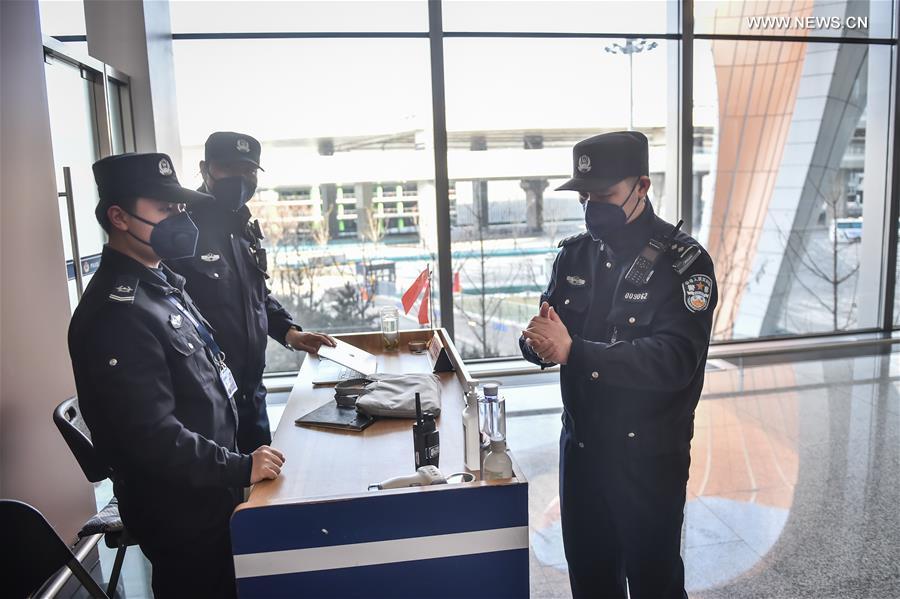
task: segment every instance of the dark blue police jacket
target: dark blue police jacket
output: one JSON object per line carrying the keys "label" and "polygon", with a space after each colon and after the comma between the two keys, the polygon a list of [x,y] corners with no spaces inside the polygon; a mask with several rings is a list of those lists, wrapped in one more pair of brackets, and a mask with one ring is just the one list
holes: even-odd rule
{"label": "dark blue police jacket", "polygon": [[225,211],[212,204],[191,207],[190,214],[200,230],[195,257],[169,262],[167,266],[187,278],[186,288],[203,314],[213,326],[216,340],[224,353],[241,391],[248,394],[254,393],[261,384],[265,365],[267,334],[284,346],[286,334],[293,323],[291,316],[271,294],[266,282],[267,261],[261,243],[262,235],[257,225],[249,222],[250,212],[246,205],[236,212]]}
{"label": "dark blue police jacket", "polygon": [[[595,241],[586,232],[561,241],[549,284],[541,298],[555,308],[573,340],[567,365],[561,366],[560,381],[564,408],[563,421],[566,432],[585,447],[614,452],[631,452],[637,455],[656,455],[689,451],[693,430],[693,415],[701,393],[714,313],[718,298],[712,258],[692,237],[680,231],[669,239],[675,227],[659,218],[648,201],[642,215],[606,239]],[[665,242],[665,251],[655,263],[648,283],[634,286],[624,278],[635,259],[652,238]],[[521,337],[521,352],[526,359],[543,367],[551,365],[543,362]]]}
{"label": "dark blue police jacket", "polygon": [[188,542],[211,531],[222,532],[240,495],[240,488],[250,483],[251,458],[236,451],[237,408],[228,396],[210,352],[192,321],[167,298],[181,298],[198,323],[202,318],[183,289],[184,279],[162,266],[167,281],[133,259],[107,246],[103,251],[101,263],[87,287],[70,323],[68,341],[80,406],[98,454],[115,472],[115,491],[124,523],[139,541],[159,537]]}

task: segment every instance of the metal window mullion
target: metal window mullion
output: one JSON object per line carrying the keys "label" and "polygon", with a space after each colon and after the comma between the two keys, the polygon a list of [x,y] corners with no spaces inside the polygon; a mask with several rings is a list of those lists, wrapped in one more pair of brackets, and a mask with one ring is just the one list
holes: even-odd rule
{"label": "metal window mullion", "polygon": [[680,176],[679,185],[680,193],[678,218],[685,220],[683,230],[692,235],[693,215],[693,51],[694,33],[693,0],[684,0],[681,4],[681,25],[679,95],[679,154]]}
{"label": "metal window mullion", "polygon": [[[896,276],[898,246],[898,224],[900,217],[900,169],[896,164],[897,157],[900,156],[900,139],[897,134],[900,129],[900,106],[898,92],[898,81],[900,81],[900,50],[895,44],[892,53],[893,66],[891,92],[892,98],[891,104],[892,116],[889,125],[890,154],[887,163],[890,170],[890,189],[887,197],[889,201],[887,213],[887,242],[884,281],[884,305],[882,327],[883,332],[888,333],[893,330],[895,318]],[[898,31],[900,31],[900,11],[896,11],[895,15]]]}
{"label": "metal window mullion", "polygon": [[99,81],[94,80],[94,112],[96,116],[98,151],[98,157],[103,158],[109,156],[112,152],[112,126],[109,83],[106,64],[98,75]]}
{"label": "metal window mullion", "polygon": [[451,236],[447,142],[443,42],[441,0],[429,0],[429,34],[431,70],[433,132],[433,147],[435,170],[434,175],[438,256],[438,275],[440,298],[441,324],[447,331],[451,339],[454,339],[454,314],[452,288]]}

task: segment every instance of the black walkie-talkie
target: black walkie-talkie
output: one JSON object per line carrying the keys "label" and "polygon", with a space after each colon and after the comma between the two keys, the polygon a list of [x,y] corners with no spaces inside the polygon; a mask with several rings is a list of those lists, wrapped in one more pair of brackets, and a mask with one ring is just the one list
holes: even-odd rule
{"label": "black walkie-talkie", "polygon": [[654,273],[655,269],[655,265],[660,256],[665,252],[668,245],[677,233],[684,221],[680,220],[669,235],[662,240],[650,239],[648,243],[641,251],[632,264],[625,276],[625,280],[629,283],[635,286],[642,286],[647,284]]}
{"label": "black walkie-talkie", "polygon": [[[702,253],[701,248],[697,245],[691,244],[673,246],[675,258],[673,262],[672,267],[678,275],[683,275],[684,273]],[[672,235],[672,239],[680,226],[684,221],[679,221],[678,225]]]}
{"label": "black walkie-talkie", "polygon": [[420,394],[415,394],[417,420],[413,427],[415,458],[415,469],[429,465],[437,467],[439,463],[440,448],[439,443],[439,433],[436,429],[435,417],[430,413],[422,413]]}

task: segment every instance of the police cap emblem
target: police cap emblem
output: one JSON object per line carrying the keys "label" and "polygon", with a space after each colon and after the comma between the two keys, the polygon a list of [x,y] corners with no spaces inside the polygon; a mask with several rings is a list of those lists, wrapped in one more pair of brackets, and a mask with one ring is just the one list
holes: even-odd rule
{"label": "police cap emblem", "polygon": [[683,282],[684,303],[691,312],[697,312],[705,310],[708,308],[712,290],[712,280],[708,275],[698,274],[690,277]]}
{"label": "police cap emblem", "polygon": [[589,155],[584,154],[578,157],[577,170],[582,173],[590,172],[591,168],[591,161]]}
{"label": "police cap emblem", "polygon": [[250,145],[247,139],[241,138],[236,139],[236,149],[243,153],[250,153]]}
{"label": "police cap emblem", "polygon": [[158,168],[160,175],[165,176],[171,176],[173,173],[172,167],[167,159],[163,158],[158,162]]}

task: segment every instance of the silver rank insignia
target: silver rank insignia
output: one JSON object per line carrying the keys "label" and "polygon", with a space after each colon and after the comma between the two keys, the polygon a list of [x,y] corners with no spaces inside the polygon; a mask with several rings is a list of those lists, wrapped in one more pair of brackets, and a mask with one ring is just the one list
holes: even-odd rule
{"label": "silver rank insignia", "polygon": [[701,274],[690,276],[683,284],[684,302],[687,308],[692,312],[699,312],[707,309],[710,300],[712,289],[712,281],[709,276]]}
{"label": "silver rank insignia", "polygon": [[567,276],[566,279],[569,284],[576,287],[582,287],[586,285],[586,280],[579,276]]}
{"label": "silver rank insignia", "polygon": [[214,262],[219,260],[220,259],[220,255],[211,252],[201,256],[201,260],[208,262]]}
{"label": "silver rank insignia", "polygon": [[170,325],[175,329],[181,328],[183,320],[183,317],[179,314],[171,314],[169,318]]}
{"label": "silver rank insignia", "polygon": [[112,288],[108,296],[108,300],[120,303],[132,304],[135,300],[135,294],[138,284],[137,278],[133,277],[121,277],[116,282],[116,286]]}

